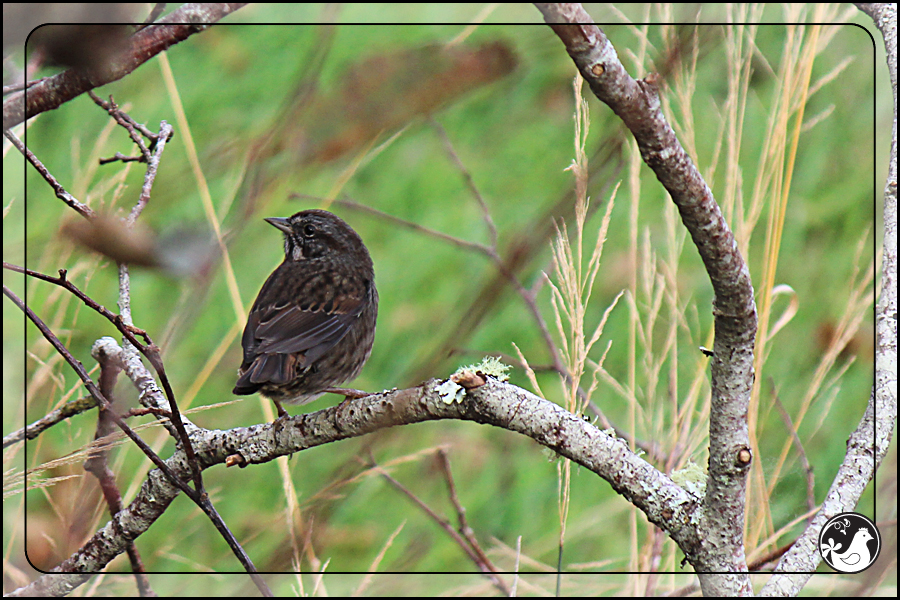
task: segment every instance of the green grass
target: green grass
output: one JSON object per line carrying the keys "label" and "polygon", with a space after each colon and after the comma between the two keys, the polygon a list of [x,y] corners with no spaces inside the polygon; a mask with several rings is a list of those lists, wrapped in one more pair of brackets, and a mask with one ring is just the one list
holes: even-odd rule
{"label": "green grass", "polygon": [[[298,453],[288,464],[302,512],[296,517],[300,544],[309,531],[318,568],[303,554],[303,571],[318,569],[328,559],[327,572],[366,572],[388,538],[405,521],[405,526],[387,551],[378,570],[473,572],[474,566],[433,522],[375,473],[321,494],[335,482],[365,470],[370,451],[380,465],[446,444],[460,499],[481,545],[502,569],[512,570],[515,558],[500,546],[514,548],[521,535],[524,570],[555,566],[558,531],[556,466],[534,442],[510,432],[457,421],[403,427]],[[800,136],[775,283],[792,286],[799,303],[798,313],[772,341],[761,384],[758,463],[767,482],[789,434],[771,404],[770,378],[794,416],[825,350],[818,332],[846,316],[850,278],[872,261],[872,58],[868,39],[852,26],[843,26],[814,62],[813,82],[851,55],[855,62],[811,98],[807,118],[834,106],[834,112]],[[288,215],[315,203],[288,199],[291,193],[327,196],[365,146],[333,162],[299,166],[283,154],[266,163],[264,193],[249,207],[247,183],[239,186],[245,154],[268,130],[304,128],[304,122],[278,122],[321,30],[318,27],[219,27],[191,38],[168,52],[183,106],[219,218],[245,310],[282,255],[281,240],[262,218]],[[518,54],[520,65],[513,75],[457,99],[433,117],[444,127],[489,207],[499,232],[500,249],[531,233],[527,227],[574,185],[570,174],[563,172],[573,158],[571,60],[548,27],[479,26],[464,45],[504,39]],[[640,188],[633,188],[626,165],[588,315],[589,329],[638,269],[637,318],[647,322],[653,296],[641,290],[665,274],[665,298],[649,344],[628,355],[629,312],[623,298],[590,358],[595,359],[612,343],[604,368],[620,383],[632,360],[641,410],[634,435],[670,447],[672,403],[682,406],[696,377],[700,354],[694,348],[707,342],[711,329],[711,289],[689,239],[673,250],[666,221],[681,227],[673,208],[647,167],[639,167]],[[374,353],[355,386],[375,390],[418,383],[410,377],[467,316],[473,300],[496,269],[484,257],[354,210],[333,208],[364,237],[375,262],[381,301]],[[340,192],[360,203],[468,241],[490,242],[478,208],[434,130],[420,118],[381,153],[353,173]],[[182,398],[237,320],[222,263],[200,284],[132,269],[132,309],[135,322],[159,341],[176,394]],[[142,184],[143,169],[133,166],[118,189],[119,164],[97,168],[90,158],[132,149],[120,128],[101,138],[108,119],[86,96],[40,116],[28,131],[28,145],[72,193],[98,208],[129,211]],[[14,193],[22,159],[13,150],[4,159],[4,259],[52,274],[65,267],[73,282],[111,310],[116,302],[116,266],[74,248],[57,233],[71,214],[31,169],[26,170],[27,201]],[[4,544],[14,567],[32,574],[21,549],[50,567],[73,551],[106,520],[92,479],[84,476],[80,461],[38,473],[41,477],[76,475],[74,480],[6,498]],[[600,478],[573,467],[564,565],[612,561],[597,571],[641,570],[650,554],[653,528]],[[260,570],[290,570],[293,551],[286,531],[283,484],[276,463],[242,469],[211,468],[203,476],[219,510]],[[799,432],[816,475],[816,500],[821,501],[872,389],[871,304],[853,340],[856,355],[840,381],[818,393]],[[4,303],[4,433],[45,414],[68,393],[84,394],[73,374],[28,325],[23,357],[22,315]],[[239,571],[240,568],[210,524],[184,496],[136,542],[149,571]],[[454,345],[462,353],[441,361],[430,377],[444,377],[487,352],[514,355],[514,341],[532,365],[547,365],[549,354],[522,299],[508,289],[471,336]],[[326,97],[338,86],[345,68],[376,54],[428,43],[446,44],[463,28],[458,26],[340,27],[318,79]],[[161,233],[187,223],[197,229],[209,229],[184,145],[185,133],[176,126],[149,204],[140,219]],[[720,28],[699,63],[691,105],[701,171],[708,176],[727,90]],[[72,352],[90,369],[90,346],[99,336],[116,334],[106,322],[59,289],[31,280],[26,285],[30,305],[58,330]],[[156,59],[97,93],[131,105],[128,113],[155,130],[160,119],[178,123]],[[752,495],[750,522],[767,519],[756,542],[805,511],[805,481],[794,447],[777,477],[773,495]],[[758,66],[758,80],[750,84],[740,159],[744,203],[750,202],[775,76]],[[92,438],[95,413],[81,414],[6,459],[19,472],[77,451]],[[392,467],[391,474],[454,523],[452,508],[430,453]],[[192,408],[228,400],[241,354],[235,338],[191,404]],[[191,415],[199,426],[222,429],[250,425],[265,420],[257,398]],[[155,578],[159,594],[252,592],[244,578],[206,578],[202,591],[188,578]],[[114,452],[113,463],[127,502],[143,479],[149,462],[130,444]],[[431,594],[489,589],[483,578],[404,579],[402,593]],[[622,126],[593,98],[587,156]],[[750,238],[748,262],[759,302],[768,204]],[[593,399],[620,426],[629,427],[630,404],[602,381]],[[762,26],[756,41],[760,53],[776,71],[786,37],[784,26]],[[633,32],[623,26],[607,28],[631,74],[645,75],[649,65],[635,71],[626,49],[637,49]],[[553,268],[548,244],[520,275],[526,287]],[[608,195],[588,189],[600,209],[586,224],[586,253],[591,249]],[[698,423],[693,455],[680,456],[705,466],[705,421]],[[570,593],[586,593],[607,579],[563,578]],[[564,403],[556,375],[539,374],[547,399]],[[330,594],[352,593],[360,578],[326,579]],[[660,569],[679,571],[680,553],[666,540]],[[639,202],[637,249],[629,245],[629,203]],[[537,21],[537,12],[503,7],[497,19]],[[134,593],[130,578],[108,578],[109,593]],[[713,193],[724,201],[724,153],[713,179]],[[608,591],[643,591],[637,578],[620,578]],[[537,301],[553,331],[550,293],[545,285]],[[662,352],[670,324],[681,316],[673,351]],[[659,28],[650,28],[651,60],[663,46]],[[345,21],[368,18],[358,5],[342,8]],[[273,578],[276,592],[290,593],[295,577]],[[254,6],[245,17],[265,21],[273,7]],[[668,591],[689,581],[666,576],[658,583]],[[128,382],[120,382],[121,401],[136,402]],[[706,374],[697,395],[698,412],[708,396]],[[5,273],[4,281],[20,295],[20,278]],[[510,380],[529,387],[524,371],[515,368]],[[543,590],[553,590],[554,578],[532,579]],[[378,578],[367,593],[389,593]],[[304,593],[311,593],[314,578],[304,575]],[[332,396],[307,407],[310,411],[334,401]],[[864,232],[869,231],[862,254],[855,252]],[[662,364],[655,381],[646,365]],[[27,512],[28,539],[18,525]],[[109,568],[127,571],[121,556]],[[773,324],[786,301],[775,302]],[[840,357],[832,374],[855,355]]]}

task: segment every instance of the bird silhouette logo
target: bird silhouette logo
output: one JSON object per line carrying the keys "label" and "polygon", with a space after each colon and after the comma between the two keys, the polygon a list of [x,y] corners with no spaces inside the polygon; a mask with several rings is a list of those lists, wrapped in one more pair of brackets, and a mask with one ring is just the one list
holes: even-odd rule
{"label": "bird silhouette logo", "polygon": [[819,550],[826,563],[837,571],[844,573],[858,573],[869,567],[875,560],[880,552],[881,544],[880,533],[872,521],[858,513],[842,513],[828,520],[819,535]]}

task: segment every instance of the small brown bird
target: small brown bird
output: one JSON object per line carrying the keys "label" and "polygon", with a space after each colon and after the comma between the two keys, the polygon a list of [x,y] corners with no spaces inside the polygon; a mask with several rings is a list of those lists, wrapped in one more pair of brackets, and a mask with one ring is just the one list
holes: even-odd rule
{"label": "small brown bird", "polygon": [[289,218],[268,218],[264,219],[284,233],[285,258],[263,285],[252,308],[242,337],[243,359],[233,394],[248,395],[257,392],[274,401],[280,418],[287,414],[281,403],[304,404],[316,399],[328,389],[356,377],[369,357],[374,340],[378,301],[372,260],[361,238],[346,222],[330,212],[315,209],[298,212]]}

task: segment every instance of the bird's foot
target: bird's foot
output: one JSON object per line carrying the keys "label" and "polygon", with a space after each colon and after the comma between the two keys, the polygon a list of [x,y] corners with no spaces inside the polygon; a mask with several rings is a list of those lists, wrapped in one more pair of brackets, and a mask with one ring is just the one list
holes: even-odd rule
{"label": "bird's foot", "polygon": [[345,396],[343,401],[338,405],[338,409],[342,408],[349,400],[363,398],[372,394],[369,392],[348,388],[327,388],[323,392],[336,394]]}

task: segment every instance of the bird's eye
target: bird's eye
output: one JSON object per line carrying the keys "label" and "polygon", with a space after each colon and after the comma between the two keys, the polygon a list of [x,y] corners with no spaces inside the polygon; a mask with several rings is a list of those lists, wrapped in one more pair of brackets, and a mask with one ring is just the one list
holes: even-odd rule
{"label": "bird's eye", "polygon": [[309,237],[315,236],[314,235],[316,231],[314,226],[310,224],[306,224],[303,228],[303,232],[304,236]]}

